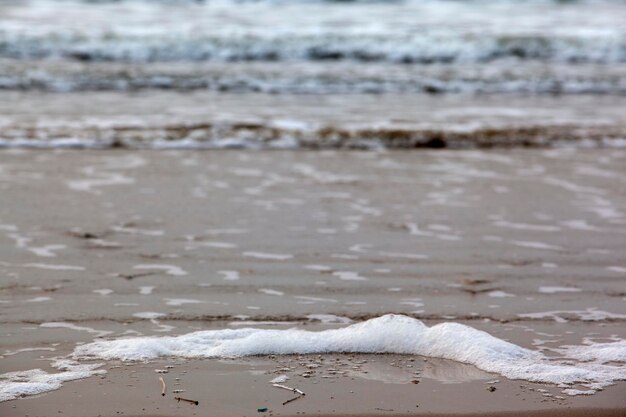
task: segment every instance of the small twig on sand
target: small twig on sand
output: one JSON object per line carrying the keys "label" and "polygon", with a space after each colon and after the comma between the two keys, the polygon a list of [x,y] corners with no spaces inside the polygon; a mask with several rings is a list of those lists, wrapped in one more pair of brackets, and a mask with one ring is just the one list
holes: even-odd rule
{"label": "small twig on sand", "polygon": [[166,390],[166,385],[164,380],[163,377],[159,377],[159,379],[162,385],[162,396],[165,396]]}
{"label": "small twig on sand", "polygon": [[182,401],[192,403],[196,405],[200,404],[199,403],[199,401],[187,399],[180,397],[175,397],[173,398],[179,402]]}
{"label": "small twig on sand", "polygon": [[291,402],[301,398],[305,395],[303,394],[301,394],[297,396],[286,401],[281,404],[284,405],[285,405]]}
{"label": "small twig on sand", "polygon": [[278,384],[273,384],[274,387],[291,391],[298,394],[299,395],[284,402],[283,401],[283,405],[285,405],[302,397],[306,395],[305,394],[304,392],[297,388],[292,388],[284,385]]}
{"label": "small twig on sand", "polygon": [[306,395],[305,394],[304,392],[296,388],[292,388],[284,385],[278,384],[273,384],[274,387],[283,389],[291,391],[299,394],[302,396]]}
{"label": "small twig on sand", "polygon": [[118,273],[117,275],[118,277],[123,278],[127,280],[131,280],[136,278],[148,276],[152,275],[156,275],[156,273],[154,272],[145,272],[141,273],[128,274]]}

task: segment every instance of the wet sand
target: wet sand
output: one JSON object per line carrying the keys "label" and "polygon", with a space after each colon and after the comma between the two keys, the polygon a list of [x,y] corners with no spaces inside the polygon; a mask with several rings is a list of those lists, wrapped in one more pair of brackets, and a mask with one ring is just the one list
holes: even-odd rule
{"label": "wet sand", "polygon": [[[2,372],[50,367],[51,358],[70,354],[76,345],[101,337],[133,335],[175,335],[203,329],[252,327],[324,329],[389,313],[402,313],[432,324],[449,320],[464,323],[531,349],[625,337],[624,248],[626,241],[626,151],[614,150],[554,150],[419,152],[317,152],[53,151],[4,150],[0,155],[0,304]],[[592,396],[565,396],[554,386],[513,381],[453,362],[388,355],[324,355],[326,363],[338,359],[343,365],[323,365],[314,376],[303,377],[303,365],[314,357],[251,358],[234,361],[178,360],[130,365],[106,364],[107,375],[67,383],[59,390],[0,404],[1,415],[259,415],[257,407],[268,407],[276,415],[387,415],[511,413],[515,415],[560,415],[618,415],[626,410],[623,381]],[[301,387],[308,396],[282,407],[291,394],[268,384],[283,361],[293,367],[287,385]],[[174,366],[164,377],[173,388],[177,377],[184,395],[201,401],[198,407],[161,396],[156,369]],[[412,383],[416,366],[420,368],[419,384]]]}
{"label": "wet sand", "polygon": [[[83,417],[107,415],[166,416],[190,416],[199,415],[232,416],[279,415],[283,416],[312,415],[372,416],[377,415],[439,415],[443,416],[466,415],[555,416],[564,415],[587,416],[623,416],[623,389],[613,387],[591,397],[558,399],[559,391],[554,387],[504,379],[478,371],[473,367],[449,361],[393,355],[306,355],[297,356],[244,358],[235,360],[165,361],[130,366],[108,365],[106,375],[69,383],[62,389],[36,398],[28,398],[0,404],[3,415],[51,416],[56,415]],[[301,389],[305,394],[297,400],[282,404],[298,395],[275,387],[269,382],[279,374],[285,374],[286,367],[295,369],[286,373],[292,378],[283,384]],[[304,377],[308,365],[322,362],[313,376]],[[162,397],[159,376],[165,378],[167,394]],[[198,405],[176,401],[177,397],[198,401]],[[167,374],[159,374],[154,370],[168,370]],[[258,412],[257,408],[268,408],[268,412]],[[495,387],[496,391],[490,392],[487,387]],[[412,377],[417,371],[422,376]]]}

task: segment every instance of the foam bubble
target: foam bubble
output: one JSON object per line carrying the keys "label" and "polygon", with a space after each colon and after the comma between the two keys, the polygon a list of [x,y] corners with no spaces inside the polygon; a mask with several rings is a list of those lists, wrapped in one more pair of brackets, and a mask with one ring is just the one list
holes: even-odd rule
{"label": "foam bubble", "polygon": [[139,288],[140,292],[138,292],[142,295],[151,295],[155,287],[153,286],[142,286],[140,287]]}
{"label": "foam bubble", "polygon": [[306,316],[308,319],[314,321],[319,321],[325,324],[348,324],[353,323],[351,319],[347,317],[343,317],[331,314],[311,314]]}
{"label": "foam bubble", "polygon": [[554,250],[559,251],[564,249],[560,246],[548,244],[543,242],[525,241],[513,241],[512,243],[517,246],[528,248],[546,250]]}
{"label": "foam bubble", "polygon": [[259,289],[259,292],[269,295],[278,296],[283,296],[284,294],[284,292],[279,291],[271,289],[267,289],[263,288],[264,289]]}
{"label": "foam bubble", "polygon": [[227,249],[235,248],[238,246],[235,244],[226,242],[212,241],[208,241],[204,242],[196,242],[195,244],[198,246],[211,247],[209,248]]}
{"label": "foam bubble", "polygon": [[538,288],[540,293],[550,294],[562,292],[567,292],[572,293],[577,292],[581,292],[580,288],[568,287],[546,286],[542,286]]}
{"label": "foam bubble", "polygon": [[586,341],[587,345],[573,345],[563,346],[554,350],[566,357],[575,357],[582,361],[593,361],[602,363],[617,362],[626,362],[626,340],[620,340],[620,341],[604,343],[595,343],[590,341]]}
{"label": "foam bubble", "polygon": [[239,280],[240,278],[239,272],[237,271],[223,270],[225,271],[218,271],[219,274],[223,275],[223,279],[227,281],[230,281]]}
{"label": "foam bubble", "polygon": [[46,322],[40,324],[40,327],[45,328],[61,328],[78,331],[82,331],[94,334],[96,338],[97,337],[102,337],[108,335],[112,333],[112,331],[101,330],[97,330],[89,327],[76,325],[76,324],[64,322]]}
{"label": "foam bubble", "polygon": [[513,294],[507,293],[503,291],[497,290],[496,290],[489,292],[487,295],[490,297],[498,298],[513,297],[517,297]]}
{"label": "foam bubble", "polygon": [[295,296],[294,298],[301,300],[303,300],[299,303],[313,304],[314,303],[337,303],[337,299],[324,298],[320,297],[302,296]]}
{"label": "foam bubble", "polygon": [[428,255],[422,254],[406,253],[388,252],[382,251],[378,253],[381,256],[395,258],[413,259],[420,260],[428,259],[429,257]]}
{"label": "foam bubble", "polygon": [[523,318],[538,319],[551,318],[557,322],[564,323],[568,321],[565,317],[574,316],[583,321],[601,321],[609,319],[620,319],[618,320],[626,319],[626,315],[599,310],[593,307],[582,310],[569,310],[551,311],[531,313],[518,314],[518,316]]}
{"label": "foam bubble", "polygon": [[43,269],[49,270],[66,271],[82,271],[86,269],[80,266],[66,265],[51,264],[39,263],[29,263],[21,265],[24,267]]}
{"label": "foam bubble", "polygon": [[186,304],[194,304],[203,303],[202,301],[194,299],[173,298],[164,298],[165,302],[166,300],[166,305],[171,306],[180,306]]}
{"label": "foam bubble", "polygon": [[287,254],[261,253],[263,252],[244,252],[243,255],[247,257],[251,257],[259,259],[270,260],[277,260],[282,261],[287,260],[293,258],[293,255]]}
{"label": "foam bubble", "polygon": [[142,229],[134,227],[124,226],[115,226],[111,228],[115,232],[134,235],[155,236],[160,236],[164,235],[164,231],[160,230],[156,230]]}
{"label": "foam bubble", "polygon": [[165,314],[156,312],[137,312],[139,313],[134,313],[133,316],[138,318],[152,320],[165,316]]}
{"label": "foam bubble", "polygon": [[54,362],[52,366],[62,371],[57,373],[49,373],[39,369],[34,369],[23,371],[11,372],[0,375],[0,402],[11,400],[25,396],[39,394],[55,390],[61,387],[63,382],[86,378],[96,374],[104,373],[106,371],[100,370],[96,370],[103,364],[79,364],[73,361],[62,360]]}
{"label": "foam bubble", "polygon": [[30,299],[24,301],[28,302],[42,302],[52,300],[52,298],[50,297],[42,296],[41,297],[37,297]]}
{"label": "foam bubble", "polygon": [[324,265],[320,265],[312,264],[310,265],[305,265],[304,268],[307,269],[315,271],[326,272],[330,271],[333,269],[331,267]]}
{"label": "foam bubble", "polygon": [[290,378],[286,375],[282,374],[278,376],[269,381],[271,383],[275,383],[280,384],[285,382],[289,380]]}
{"label": "foam bubble", "polygon": [[[74,358],[137,361],[154,359],[159,357],[216,358],[274,354],[301,354],[341,352],[410,354],[447,359],[474,365],[482,370],[499,374],[511,379],[557,384],[563,388],[571,388],[576,385],[596,390],[626,378],[626,366],[611,366],[595,361],[573,364],[571,359],[578,359],[577,355],[587,360],[595,358],[589,353],[594,347],[586,346],[583,354],[569,347],[566,351],[570,360],[562,361],[550,359],[539,351],[532,351],[495,337],[485,332],[457,323],[443,323],[430,327],[415,319],[400,315],[387,315],[346,327],[316,332],[293,328],[284,330],[250,328],[200,331],[174,337],[139,337],[95,342],[77,347],[73,354]],[[610,352],[611,357],[620,357],[625,349],[623,342],[602,346],[603,352]],[[596,354],[605,359],[609,354]]]}
{"label": "foam bubble", "polygon": [[136,265],[132,268],[136,269],[157,270],[163,270],[166,274],[174,276],[182,276],[187,275],[187,272],[178,266],[162,264],[139,264],[141,265]]}
{"label": "foam bubble", "polygon": [[365,277],[364,277],[353,271],[338,271],[331,273],[335,276],[344,281],[364,281],[369,279]]}

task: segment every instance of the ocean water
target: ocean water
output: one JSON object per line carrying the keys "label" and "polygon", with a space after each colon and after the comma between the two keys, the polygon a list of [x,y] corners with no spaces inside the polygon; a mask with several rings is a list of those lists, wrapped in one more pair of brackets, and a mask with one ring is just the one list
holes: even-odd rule
{"label": "ocean water", "polygon": [[626,118],[619,109],[626,107],[626,0],[351,0],[7,0],[0,2],[0,147],[192,148],[324,148],[509,147],[530,146],[623,147],[626,142]]}
{"label": "ocean water", "polygon": [[295,93],[439,93],[626,94],[626,2],[620,0],[455,0],[356,0],[352,1],[288,0],[12,0],[0,2],[0,89],[67,91],[82,90],[192,89],[245,92]]}

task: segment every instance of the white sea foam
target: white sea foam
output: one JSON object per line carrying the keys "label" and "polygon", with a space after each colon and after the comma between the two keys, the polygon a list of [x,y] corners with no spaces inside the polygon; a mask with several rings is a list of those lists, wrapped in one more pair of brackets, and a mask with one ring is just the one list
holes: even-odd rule
{"label": "white sea foam", "polygon": [[33,297],[35,298],[24,300],[27,302],[42,302],[52,300],[52,298],[50,297],[42,296],[40,297]]}
{"label": "white sea foam", "polygon": [[517,230],[541,231],[546,232],[554,232],[562,230],[559,226],[543,225],[532,224],[520,223],[515,223],[501,220],[494,222],[495,226]]}
{"label": "white sea foam", "polygon": [[235,244],[226,242],[210,241],[207,241],[203,242],[195,242],[194,244],[198,246],[211,247],[209,248],[227,249],[235,248],[238,246]]}
{"label": "white sea foam", "polygon": [[320,171],[311,165],[303,164],[296,164],[293,168],[294,172],[314,181],[323,184],[350,184],[358,181],[358,177],[351,175],[346,175]]}
{"label": "white sea foam", "polygon": [[490,291],[487,295],[490,297],[498,298],[513,297],[517,297],[513,294],[507,293],[503,291],[497,290],[493,291]]}
{"label": "white sea foam", "polygon": [[76,191],[91,192],[89,193],[100,194],[100,190],[95,189],[95,187],[118,185],[127,185],[135,183],[135,179],[124,175],[120,173],[102,172],[96,172],[92,167],[88,167],[86,174],[96,177],[97,178],[74,180],[67,181],[67,186],[71,189]]}
{"label": "white sea foam", "polygon": [[228,229],[207,229],[206,232],[207,234],[216,236],[227,235],[245,234],[248,233],[248,229],[243,229],[232,228]]}
{"label": "white sea foam", "polygon": [[381,256],[394,258],[415,259],[423,260],[429,258],[428,255],[422,254],[405,253],[389,252],[382,251],[378,253]]}
{"label": "white sea foam", "polygon": [[293,255],[287,254],[264,253],[262,252],[244,252],[243,255],[249,257],[257,258],[258,259],[273,260],[277,260],[282,261],[287,260],[293,258]]}
{"label": "white sea foam", "polygon": [[225,271],[218,271],[219,274],[223,275],[223,279],[227,281],[233,281],[241,279],[238,271],[223,270]]}
{"label": "white sea foam", "polygon": [[586,220],[582,219],[575,219],[573,220],[566,221],[560,222],[564,225],[570,228],[575,230],[592,231],[602,231],[602,229],[593,226],[589,224]]}
{"label": "white sea foam", "polygon": [[2,356],[12,356],[21,353],[27,352],[44,351],[53,351],[57,350],[55,348],[47,347],[34,347],[30,348],[23,348],[12,351],[5,351]]}
{"label": "white sea foam", "polygon": [[425,306],[424,305],[421,298],[404,298],[404,299],[398,303],[400,304],[407,305],[417,308]]}
{"label": "white sea foam", "polygon": [[543,242],[525,241],[513,241],[512,243],[517,246],[519,246],[529,248],[547,250],[563,250],[563,248],[559,246],[555,245],[548,244]]}
{"label": "white sea foam", "polygon": [[165,314],[164,313],[152,312],[137,312],[139,313],[134,313],[133,316],[138,318],[152,320],[165,316]]}
{"label": "white sea foam", "polygon": [[187,272],[178,266],[161,264],[139,264],[141,265],[136,265],[132,268],[136,269],[157,270],[163,270],[166,274],[174,276],[182,276],[187,275]]}
{"label": "white sea foam", "polygon": [[[618,365],[612,366],[603,363],[607,357],[622,357],[626,348],[622,342],[608,343],[595,353],[591,345],[578,350],[571,347],[564,348],[568,360],[549,359],[539,351],[532,351],[492,336],[485,332],[457,323],[442,323],[429,328],[418,320],[400,315],[386,315],[339,329],[334,329],[315,332],[292,328],[284,330],[252,328],[200,331],[174,337],[140,337],[112,340],[101,340],[76,347],[73,354],[74,359],[95,359],[133,361],[142,361],[165,357],[202,358],[217,358],[275,354],[302,354],[339,352],[412,354],[453,360],[474,365],[485,371],[499,374],[508,378],[555,384],[567,389],[577,385],[596,390],[626,378],[626,367]],[[572,360],[586,360],[572,365]]]}
{"label": "white sea foam", "polygon": [[5,373],[0,375],[0,402],[19,398],[24,396],[40,394],[61,388],[63,382],[86,378],[106,371],[97,369],[103,364],[79,364],[72,361],[62,360],[54,362],[52,366],[62,371],[57,373],[49,373],[39,369],[34,369],[23,371]]}
{"label": "white sea foam", "polygon": [[95,337],[102,337],[114,333],[111,331],[101,330],[97,330],[89,327],[83,326],[79,326],[72,323],[62,322],[46,322],[40,324],[40,327],[45,328],[62,328],[77,331],[81,331],[90,333],[95,335]]}
{"label": "white sea foam", "polygon": [[590,395],[595,394],[596,390],[586,390],[570,389],[566,389],[561,392],[571,396],[586,395]]}
{"label": "white sea foam", "polygon": [[613,342],[603,343],[597,343],[587,340],[585,345],[567,345],[553,350],[560,353],[565,357],[574,357],[582,361],[587,361],[603,363],[616,362],[626,362],[626,340],[621,340]]}
{"label": "white sea foam", "polygon": [[39,263],[29,263],[20,265],[23,267],[43,269],[49,270],[66,271],[82,271],[86,269],[80,266],[66,265],[51,264]]}
{"label": "white sea foam", "polygon": [[305,265],[304,268],[307,269],[315,271],[326,272],[330,271],[333,269],[329,266],[323,265],[310,264],[312,265]]}
{"label": "white sea foam", "polygon": [[551,318],[557,322],[564,323],[568,321],[568,317],[573,316],[582,321],[601,321],[609,319],[626,319],[626,315],[599,310],[596,308],[588,308],[584,310],[570,310],[550,311],[531,313],[518,314],[518,316],[523,318],[538,319]]}
{"label": "white sea foam", "polygon": [[47,245],[40,247],[32,247],[26,248],[30,251],[36,255],[42,257],[55,257],[58,255],[53,251],[57,251],[66,248],[66,245],[56,244],[50,244],[52,245]]}
{"label": "white sea foam", "polygon": [[[456,2],[411,0],[402,2],[372,1],[213,1],[204,5],[188,1],[172,1],[165,7],[162,1],[133,2],[132,10],[127,2],[73,1],[53,19],[48,19],[53,2],[45,0],[34,2],[17,2],[8,15],[2,39],[6,44],[2,57],[31,57],[82,58],[91,61],[128,61],[137,62],[172,61],[311,60],[343,60],[429,63],[446,62],[471,63],[516,58],[517,67],[525,60],[546,60],[550,62],[593,62],[606,63],[623,62],[623,47],[620,40],[623,8],[619,1],[579,1],[562,5],[560,1],[507,2],[510,7],[502,7],[502,2]],[[282,117],[275,125],[295,127],[295,123]],[[168,77],[161,77],[158,82],[166,84]]]}
{"label": "white sea foam", "polygon": [[163,230],[159,230],[143,229],[134,227],[124,226],[115,226],[111,228],[115,232],[134,235],[155,236],[161,236],[165,233]]}
{"label": "white sea foam", "polygon": [[434,235],[430,232],[424,231],[420,229],[416,223],[406,223],[405,226],[411,235],[420,236],[431,236]]}
{"label": "white sea foam", "polygon": [[278,296],[283,296],[284,294],[284,292],[279,291],[271,289],[267,289],[263,288],[264,289],[259,289],[259,292],[269,295]]}
{"label": "white sea foam", "polygon": [[164,298],[165,302],[166,300],[166,305],[173,306],[180,306],[186,304],[194,304],[203,303],[203,301],[194,299],[171,298]]}
{"label": "white sea foam", "polygon": [[331,314],[311,314],[306,317],[310,320],[319,321],[325,324],[349,324],[353,322],[349,317],[344,317]]}
{"label": "white sea foam", "polygon": [[[295,322],[287,321],[248,321],[244,320],[242,321],[235,321],[227,323],[230,326],[236,326],[240,327],[245,326],[250,326],[254,325],[259,326],[278,326],[293,325]],[[246,315],[239,315],[240,317]]]}
{"label": "white sea foam", "polygon": [[344,281],[364,281],[369,279],[360,275],[356,272],[350,271],[337,271],[332,273],[332,275],[333,275]]}
{"label": "white sea foam", "polygon": [[295,296],[294,298],[301,300],[303,300],[297,303],[301,303],[304,304],[325,303],[335,303],[339,302],[335,299],[317,297],[303,296]]}
{"label": "white sea foam", "polygon": [[274,383],[281,384],[289,380],[290,379],[287,375],[283,374],[282,374],[278,376],[269,381],[270,383]]}
{"label": "white sea foam", "polygon": [[151,295],[155,287],[153,286],[142,286],[140,287],[139,288],[140,292],[138,292],[142,295]]}
{"label": "white sea foam", "polygon": [[567,292],[571,293],[576,292],[581,292],[580,288],[570,287],[546,286],[541,286],[538,291],[541,293],[550,294],[562,292]]}

